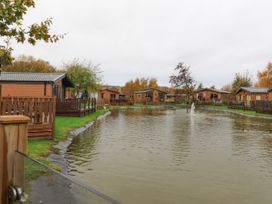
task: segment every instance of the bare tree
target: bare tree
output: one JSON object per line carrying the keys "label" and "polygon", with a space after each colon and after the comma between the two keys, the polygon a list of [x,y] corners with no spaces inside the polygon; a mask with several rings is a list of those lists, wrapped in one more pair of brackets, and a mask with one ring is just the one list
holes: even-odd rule
{"label": "bare tree", "polygon": [[193,91],[195,86],[195,82],[191,75],[190,68],[191,67],[187,66],[183,63],[180,63],[176,66],[175,71],[176,73],[171,76],[170,77],[170,82],[172,85],[173,86],[178,89],[179,88],[183,89],[186,96],[187,100],[191,100],[190,99],[193,94]]}

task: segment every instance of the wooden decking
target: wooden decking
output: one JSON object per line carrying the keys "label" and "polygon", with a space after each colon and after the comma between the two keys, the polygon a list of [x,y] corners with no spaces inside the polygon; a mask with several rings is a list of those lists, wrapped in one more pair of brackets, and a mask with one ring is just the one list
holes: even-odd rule
{"label": "wooden decking", "polygon": [[0,100],[0,111],[1,109],[0,115],[23,115],[28,116],[31,120],[28,127],[28,136],[31,138],[52,138],[54,135],[56,104],[55,97],[31,98],[33,97],[2,97]]}
{"label": "wooden decking", "polygon": [[74,116],[78,117],[88,115],[88,114],[96,111],[96,99],[94,98],[90,99],[68,99],[58,100],[56,103],[56,115],[61,116]]}

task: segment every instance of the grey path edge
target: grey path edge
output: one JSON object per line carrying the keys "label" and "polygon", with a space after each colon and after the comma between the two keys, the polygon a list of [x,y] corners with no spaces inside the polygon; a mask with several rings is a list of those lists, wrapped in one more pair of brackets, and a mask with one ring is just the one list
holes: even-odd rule
{"label": "grey path edge", "polygon": [[65,157],[65,153],[66,153],[74,138],[85,132],[88,129],[93,126],[96,121],[106,118],[107,116],[111,114],[111,111],[109,111],[104,114],[100,116],[98,116],[95,120],[88,123],[84,126],[73,130],[69,132],[66,140],[58,142],[57,144],[52,147],[58,150],[58,152],[56,153],[54,152],[50,154],[47,158],[47,160],[61,167],[61,172],[66,175],[67,175],[67,161]]}

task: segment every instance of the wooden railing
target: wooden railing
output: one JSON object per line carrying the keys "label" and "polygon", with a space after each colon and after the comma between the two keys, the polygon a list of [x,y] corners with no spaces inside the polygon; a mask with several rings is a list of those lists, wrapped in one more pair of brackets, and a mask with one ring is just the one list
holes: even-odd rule
{"label": "wooden railing", "polygon": [[253,112],[256,108],[256,101],[248,101],[244,102],[231,102],[229,105],[229,107],[233,109],[248,110],[253,110]]}
{"label": "wooden railing", "polygon": [[114,106],[117,105],[132,105],[135,103],[131,100],[125,99],[110,99],[110,105]]}
{"label": "wooden railing", "polygon": [[256,101],[256,105],[255,108],[256,112],[261,113],[265,113],[272,114],[272,101]]}
{"label": "wooden railing", "polygon": [[0,115],[22,115],[30,117],[30,121],[28,129],[28,133],[29,137],[54,137],[54,127],[55,119],[56,105],[55,98],[53,97],[31,98],[33,97],[2,97],[0,100]]}
{"label": "wooden railing", "polygon": [[56,114],[60,116],[83,116],[96,111],[96,99],[94,98],[90,98],[92,99],[69,99],[57,100],[56,105]]}

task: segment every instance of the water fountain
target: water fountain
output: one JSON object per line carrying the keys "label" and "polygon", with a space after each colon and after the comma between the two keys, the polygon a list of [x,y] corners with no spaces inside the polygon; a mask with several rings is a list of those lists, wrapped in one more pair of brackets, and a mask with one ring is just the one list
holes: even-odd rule
{"label": "water fountain", "polygon": [[193,102],[191,105],[191,113],[194,113],[195,108],[195,104]]}

